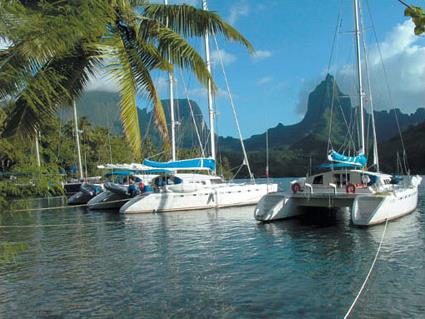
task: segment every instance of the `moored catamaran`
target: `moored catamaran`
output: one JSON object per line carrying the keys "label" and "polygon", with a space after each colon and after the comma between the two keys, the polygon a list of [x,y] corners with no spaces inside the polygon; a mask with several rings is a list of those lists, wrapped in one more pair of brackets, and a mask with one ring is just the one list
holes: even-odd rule
{"label": "moored catamaran", "polygon": [[[143,164],[158,169],[168,170],[153,180],[154,192],[146,193],[137,196],[129,201],[120,209],[120,213],[140,213],[196,210],[203,209],[255,205],[264,194],[277,191],[277,184],[256,184],[250,169],[247,156],[238,124],[236,120],[244,158],[244,163],[247,167],[251,178],[251,183],[242,183],[226,182],[220,177],[216,176],[215,113],[212,94],[212,84],[209,80],[208,87],[208,108],[210,128],[210,136],[211,156],[178,161],[176,160],[175,127],[173,112],[173,103],[170,103],[172,147],[172,162],[157,162],[145,160]],[[211,67],[209,43],[209,33],[205,34],[205,53],[208,70],[211,74]],[[169,78],[170,90],[170,100],[173,101],[173,77],[171,73]],[[208,10],[206,0],[202,0],[203,9]],[[209,174],[199,174],[200,170]]]}
{"label": "moored catamaran", "polygon": [[358,0],[353,0],[356,51],[357,79],[358,83],[357,92],[359,99],[360,128],[359,137],[359,150],[357,156],[347,156],[329,148],[328,157],[329,163],[321,166],[327,170],[316,174],[291,181],[291,192],[285,193],[281,192],[268,194],[261,199],[254,212],[255,219],[262,221],[270,221],[292,217],[302,214],[305,207],[328,208],[349,208],[351,212],[351,220],[354,225],[367,226],[382,223],[388,220],[395,219],[410,213],[416,209],[418,200],[418,186],[423,178],[419,176],[412,176],[408,173],[404,176],[396,176],[380,172],[379,166],[376,135],[373,114],[373,107],[371,112],[373,136],[373,162],[376,172],[368,171],[367,164],[365,137],[364,103],[366,98],[363,88],[361,49],[360,12]]}

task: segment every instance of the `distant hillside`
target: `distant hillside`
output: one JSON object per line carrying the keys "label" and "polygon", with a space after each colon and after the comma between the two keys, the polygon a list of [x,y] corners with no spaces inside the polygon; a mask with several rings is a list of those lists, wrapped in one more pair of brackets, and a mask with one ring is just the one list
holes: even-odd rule
{"label": "distant hillside", "polygon": [[[334,86],[334,79],[332,75],[327,75],[326,79],[317,86],[314,91],[310,93],[308,100],[307,111],[303,119],[298,123],[286,126],[281,124],[269,129],[269,146],[271,149],[276,148],[285,148],[290,147],[294,149],[304,148],[305,149],[311,149],[310,145],[315,144],[315,141],[327,142],[328,136],[329,121],[332,102],[332,90]],[[397,124],[395,118],[395,112],[398,118],[401,129],[405,129],[411,125],[416,125],[425,121],[425,109],[421,108],[412,114],[404,114],[399,109],[388,111],[374,111],[378,141],[383,141],[392,137],[398,133]],[[339,137],[343,136],[346,129],[342,115],[343,113],[348,123],[353,115],[354,116],[350,98],[339,90],[337,83],[335,83],[335,91],[333,104],[334,108],[334,117],[332,123],[332,141],[338,142]],[[265,149],[265,132],[251,137],[245,140],[246,147],[250,151],[257,151]],[[236,150],[239,146],[239,141],[231,137],[220,138],[220,147],[224,150]]]}
{"label": "distant hillside", "polygon": [[[333,104],[333,117],[331,135],[331,139],[335,146],[342,143],[347,134],[345,120],[349,123],[354,115],[354,109],[348,96],[340,91],[332,76],[328,75],[310,94],[308,100],[307,111],[302,121],[293,125],[286,126],[281,124],[269,129],[270,161],[270,171],[272,176],[304,175],[311,165],[315,166],[325,161],[328,139],[332,102]],[[412,114],[404,114],[397,110],[375,112],[378,139],[380,145],[382,168],[393,171],[396,163],[395,154],[401,148],[395,115],[396,113],[401,129],[405,129],[405,144],[412,170],[422,172],[419,168],[424,167],[424,153],[422,143],[425,136],[425,115],[425,109],[421,108]],[[122,130],[119,118],[118,104],[119,100],[118,94],[107,92],[88,92],[77,102],[79,116],[86,116],[93,124],[110,127],[115,134],[121,134]],[[184,99],[176,99],[177,143],[179,148],[191,148],[198,145],[195,129],[188,101]],[[246,138],[245,142],[253,169],[256,176],[263,176],[265,165],[265,133]],[[223,157],[229,161],[231,167],[237,167],[242,161],[242,157],[239,140],[232,137],[219,137],[219,148]],[[138,109],[139,119],[142,135],[148,135],[156,145],[161,144],[157,130],[153,124],[152,113],[144,109]],[[199,132],[204,143],[208,138],[209,131],[197,102],[191,101],[192,106]],[[169,100],[162,100],[168,124],[169,122]],[[63,111],[63,116],[67,119],[72,119],[72,114],[70,109]],[[332,101],[332,90],[334,90],[334,100]]]}
{"label": "distant hillside", "polygon": [[[86,117],[92,124],[110,128],[113,134],[122,134],[122,126],[120,121],[119,106],[119,97],[118,93],[99,91],[89,91],[80,98],[77,102],[78,117]],[[190,109],[189,102],[185,99],[175,99],[175,118],[177,122],[176,129],[177,143],[179,147],[186,148],[191,148],[198,145],[195,128]],[[156,145],[161,144],[158,131],[155,127],[151,111],[138,108],[139,125],[143,136],[148,135]],[[202,112],[195,101],[190,100],[193,112],[201,138],[204,144],[209,132],[204,120]],[[67,107],[60,110],[60,116],[65,120],[73,120],[72,108]],[[170,123],[170,100],[162,100],[167,123]]]}
{"label": "distant hillside", "polygon": [[[408,166],[414,174],[425,174],[425,123],[422,124],[411,126],[402,132],[404,145],[406,150]],[[397,172],[397,152],[402,159],[403,155],[403,150],[401,140],[397,135],[379,145],[380,156],[382,169],[388,172]]]}

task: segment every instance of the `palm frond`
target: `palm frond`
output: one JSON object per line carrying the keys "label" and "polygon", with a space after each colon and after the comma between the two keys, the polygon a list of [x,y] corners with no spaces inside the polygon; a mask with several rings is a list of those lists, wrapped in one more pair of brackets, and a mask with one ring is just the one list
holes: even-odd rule
{"label": "palm frond", "polygon": [[140,20],[138,38],[138,43],[144,43],[148,42],[157,43],[158,50],[164,60],[170,60],[171,64],[176,65],[184,69],[188,69],[194,72],[199,81],[206,86],[209,80],[211,81],[213,89],[215,89],[215,85],[211,75],[207,70],[207,66],[204,60],[192,46],[182,37],[171,29],[162,25],[157,21],[145,18]]}
{"label": "palm frond", "polygon": [[132,62],[126,50],[125,45],[120,37],[116,35],[114,50],[110,55],[114,58],[108,65],[109,70],[113,77],[118,81],[120,94],[120,112],[124,133],[129,144],[137,160],[140,159],[141,155],[141,132],[140,132],[136,102],[137,90],[137,83],[132,71]]}
{"label": "palm frond", "polygon": [[193,37],[204,36],[207,32],[211,34],[221,34],[229,40],[240,42],[251,52],[253,52],[253,47],[247,39],[233,27],[227,23],[215,12],[202,10],[186,4],[180,5],[146,4],[142,6],[144,10],[143,15],[149,18],[159,21],[162,25],[166,25],[167,23],[170,28],[186,37]]}
{"label": "palm frond", "polygon": [[85,85],[94,71],[95,66],[99,63],[96,52],[90,51],[86,51],[80,46],[68,56],[57,59],[53,59],[36,70],[32,70],[33,73],[28,72],[24,74],[21,81],[26,84],[15,99],[15,105],[10,115],[8,116],[3,136],[6,137],[12,136],[18,132],[24,135],[33,135],[36,129],[40,127],[46,119],[50,118],[55,116],[58,107],[69,104],[74,99],[80,95]]}

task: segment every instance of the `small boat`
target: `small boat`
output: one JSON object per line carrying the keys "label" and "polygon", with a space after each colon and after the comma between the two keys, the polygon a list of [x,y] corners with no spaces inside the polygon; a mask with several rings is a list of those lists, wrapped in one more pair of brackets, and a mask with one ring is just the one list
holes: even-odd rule
{"label": "small boat", "polygon": [[[307,207],[336,209],[350,208],[352,225],[367,226],[378,224],[407,215],[416,209],[418,201],[418,186],[423,178],[419,176],[396,176],[380,172],[379,167],[377,142],[373,114],[372,97],[365,94],[362,81],[361,50],[359,19],[360,13],[358,0],[354,0],[355,36],[357,55],[357,73],[360,122],[360,128],[358,145],[360,149],[355,156],[347,156],[330,149],[328,153],[328,159],[330,163],[326,163],[320,166],[326,170],[291,182],[291,192],[280,192],[264,196],[255,208],[254,216],[257,221],[270,221],[292,217],[302,214]],[[371,166],[375,171],[368,170],[365,143],[366,136],[365,132],[364,105],[368,100],[371,108],[373,139],[373,162]]]}
{"label": "small boat", "polygon": [[[87,205],[90,210],[118,209],[133,197],[140,193],[140,187],[144,188],[144,183],[148,183],[155,175],[146,174],[141,171],[139,165],[136,170],[124,170],[114,171],[105,175],[105,176],[111,180],[104,184],[105,191],[100,193],[88,201]],[[146,167],[142,168],[146,170]]]}
{"label": "small boat", "polygon": [[80,187],[80,191],[71,196],[68,200],[68,205],[80,205],[85,204],[91,199],[102,192],[103,192],[103,186],[104,185],[100,184],[83,183]]}

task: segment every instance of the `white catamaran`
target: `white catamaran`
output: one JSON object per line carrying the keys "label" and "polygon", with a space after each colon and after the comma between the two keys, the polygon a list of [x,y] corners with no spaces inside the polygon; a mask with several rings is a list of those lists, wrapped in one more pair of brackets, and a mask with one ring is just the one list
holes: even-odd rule
{"label": "white catamaran", "polygon": [[[277,191],[277,184],[256,184],[250,169],[245,149],[238,125],[238,130],[244,155],[244,162],[247,166],[251,179],[251,183],[240,183],[226,182],[216,175],[215,123],[215,113],[213,102],[211,82],[208,83],[208,107],[210,130],[211,158],[199,158],[176,161],[175,130],[173,103],[173,77],[171,73],[169,77],[170,91],[170,104],[172,139],[172,156],[173,161],[164,163],[145,160],[143,164],[150,167],[163,170],[162,174],[152,181],[154,192],[145,193],[135,197],[128,202],[120,209],[120,213],[144,213],[202,209],[254,205],[267,193]],[[211,67],[209,43],[209,37],[208,32],[205,37],[205,45],[206,63],[211,74]],[[207,2],[203,0],[203,9],[207,11]],[[209,174],[199,174],[200,170]]]}
{"label": "white catamaran", "polygon": [[360,12],[358,0],[354,0],[354,16],[357,72],[360,122],[360,150],[357,156],[346,156],[331,149],[328,154],[328,160],[332,163],[328,164],[329,170],[310,176],[291,181],[291,192],[269,194],[263,197],[256,207],[254,214],[255,219],[262,221],[269,221],[287,218],[302,214],[305,207],[346,208],[351,209],[351,219],[353,224],[367,226],[377,224],[409,214],[416,209],[418,200],[418,187],[422,178],[418,176],[394,176],[380,172],[379,168],[375,129],[373,117],[373,110],[371,111],[374,142],[374,160],[377,172],[367,171],[367,163],[365,142],[364,107],[365,94],[363,90],[361,56]]}

